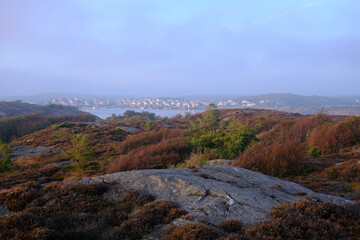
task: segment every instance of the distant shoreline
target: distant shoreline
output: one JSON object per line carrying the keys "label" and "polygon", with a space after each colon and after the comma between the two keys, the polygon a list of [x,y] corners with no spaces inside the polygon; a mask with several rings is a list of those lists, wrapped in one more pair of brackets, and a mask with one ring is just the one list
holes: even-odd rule
{"label": "distant shoreline", "polygon": [[192,114],[203,112],[206,110],[173,110],[153,109],[142,109],[122,108],[97,108],[95,109],[81,109],[82,111],[90,113],[102,119],[105,119],[112,116],[113,113],[117,115],[115,116],[122,115],[125,111],[129,110],[139,112],[146,111],[154,113],[159,116],[162,117],[168,117],[170,118],[175,116],[179,114],[183,115],[183,116],[188,112]]}

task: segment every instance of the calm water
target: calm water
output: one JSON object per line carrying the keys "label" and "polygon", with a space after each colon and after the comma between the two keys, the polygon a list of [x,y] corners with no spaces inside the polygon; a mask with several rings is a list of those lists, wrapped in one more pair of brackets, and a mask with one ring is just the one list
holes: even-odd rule
{"label": "calm water", "polygon": [[102,109],[88,110],[82,110],[82,111],[88,112],[97,116],[102,119],[106,119],[107,117],[111,117],[114,112],[117,116],[119,115],[123,115],[124,112],[128,110],[132,110],[137,112],[146,111],[154,113],[162,117],[168,117],[170,118],[176,116],[177,114],[181,114],[184,116],[186,112],[190,112],[192,114],[203,112],[202,110],[183,111],[181,110],[170,110],[150,109],[136,109],[116,108],[100,108]]}

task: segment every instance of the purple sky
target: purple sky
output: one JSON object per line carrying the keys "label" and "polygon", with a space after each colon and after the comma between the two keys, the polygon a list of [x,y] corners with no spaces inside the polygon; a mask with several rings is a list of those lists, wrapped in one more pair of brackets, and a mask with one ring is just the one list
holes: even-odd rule
{"label": "purple sky", "polygon": [[285,92],[307,95],[360,95],[360,0],[251,0],[231,0],[227,1],[213,0],[106,0],[102,1],[88,0],[63,0],[59,1],[39,0],[0,0],[0,96],[23,95],[51,92],[130,95],[172,96],[195,95],[242,95]]}

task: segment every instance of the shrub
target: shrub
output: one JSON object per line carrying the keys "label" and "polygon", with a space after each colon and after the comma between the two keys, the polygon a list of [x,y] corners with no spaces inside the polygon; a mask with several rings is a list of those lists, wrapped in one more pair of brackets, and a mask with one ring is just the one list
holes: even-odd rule
{"label": "shrub", "polygon": [[169,234],[166,238],[166,240],[191,240],[195,239],[200,240],[214,240],[218,238],[218,233],[209,227],[201,224],[189,224],[178,227]]}
{"label": "shrub", "polygon": [[6,207],[8,210],[17,212],[22,210],[36,198],[37,198],[42,195],[41,194],[40,190],[39,192],[40,186],[37,182],[32,181],[27,183],[21,184],[16,187],[12,188],[6,195],[4,203]]}
{"label": "shrub", "polygon": [[[360,143],[360,117],[351,117],[344,120],[344,121],[321,114],[315,116],[310,116],[304,117],[294,120],[284,120],[279,123],[270,130],[262,134],[260,143],[253,144],[251,148],[245,150],[244,154],[238,156],[234,165],[247,168],[267,174],[279,177],[296,176],[307,173],[308,169],[305,169],[305,155],[306,153],[305,146],[314,146],[307,152],[311,155],[318,156],[321,154],[333,154]],[[306,165],[312,168],[312,163]]]}
{"label": "shrub", "polygon": [[299,142],[295,140],[289,140],[284,143],[276,143],[276,141],[272,144],[270,146],[266,146],[264,142],[254,146],[238,157],[234,165],[261,172],[265,174],[279,177],[292,176],[296,176],[302,174],[304,170],[304,146]]}
{"label": "shrub", "polygon": [[57,131],[53,133],[52,136],[61,136],[66,134],[68,132],[64,131]]}
{"label": "shrub", "polygon": [[133,214],[130,219],[121,224],[118,230],[117,234],[117,238],[124,239],[139,239],[143,236],[147,229],[153,228],[155,226],[159,224],[168,224],[174,219],[186,214],[186,212],[176,208],[175,204],[171,202],[167,201],[155,201],[145,205]]}
{"label": "shrub", "polygon": [[219,226],[220,228],[226,232],[230,233],[234,233],[243,234],[245,230],[245,228],[243,224],[237,220],[229,219],[228,220],[224,220]]}
{"label": "shrub", "polygon": [[136,112],[132,110],[127,110],[123,115],[121,118],[127,118],[140,117],[144,119],[155,120],[159,119],[160,118],[158,115],[157,117],[155,113],[147,112],[149,111]]}
{"label": "shrub", "polygon": [[313,157],[317,157],[321,156],[322,152],[320,148],[318,146],[314,146],[312,147],[311,147],[308,153]]}
{"label": "shrub", "polygon": [[205,153],[196,153],[192,152],[190,155],[189,159],[185,160],[184,163],[177,164],[176,166],[177,168],[193,166],[201,166],[206,165],[208,164],[208,160],[214,159],[218,159],[222,157],[222,156],[217,153],[213,150],[209,149],[207,149],[203,152]]}
{"label": "shrub", "polygon": [[129,212],[129,213],[133,211],[136,206],[142,206],[147,203],[153,201],[154,201],[154,197],[150,195],[142,195],[138,194],[135,190],[129,189],[125,189],[123,190],[122,191],[122,195],[119,201],[120,201],[120,206],[124,211]]}
{"label": "shrub", "polygon": [[203,153],[207,150],[211,150],[217,153],[222,158],[233,159],[240,153],[242,153],[253,141],[257,141],[255,128],[250,128],[248,124],[243,124],[237,121],[232,121],[225,125],[226,124],[219,125],[219,115],[215,112],[210,112],[218,110],[212,110],[205,113],[203,117],[193,121],[189,131],[191,136],[190,141],[199,152]]}
{"label": "shrub", "polygon": [[305,148],[307,140],[307,136],[318,123],[325,121],[322,116],[313,116],[309,117],[301,118],[296,121],[283,120],[263,135],[260,142],[247,149],[243,154],[238,156],[234,165],[242,167],[279,177],[293,176],[297,176],[305,173],[305,161],[304,157],[306,152]]}
{"label": "shrub", "polygon": [[89,160],[91,160],[92,159],[94,155],[94,151],[92,149],[89,145],[88,141],[87,136],[86,134],[79,134],[71,133],[70,136],[72,147],[67,150],[62,152],[62,155],[67,158],[75,162],[72,166],[76,169],[85,169],[89,167]]}
{"label": "shrub", "polygon": [[11,149],[6,145],[8,144],[4,143],[0,138],[0,172],[6,171],[10,169],[11,165]]}
{"label": "shrub", "polygon": [[152,129],[152,125],[151,122],[146,122],[144,125],[144,130],[148,132]]}
{"label": "shrub", "polygon": [[149,132],[144,132],[132,135],[128,135],[124,141],[123,141],[119,147],[119,150],[121,154],[126,154],[132,150],[136,148],[154,144],[156,144],[162,141],[162,140],[166,140],[176,138],[182,136],[182,133],[178,130],[171,130],[164,128],[159,129],[161,130],[152,130]]}
{"label": "shrub", "polygon": [[180,131],[176,130],[170,130],[163,129],[159,130],[153,130],[146,134],[142,133],[133,137],[128,137],[121,146],[126,154],[122,155],[111,161],[107,168],[108,172],[124,171],[137,169],[164,168],[183,162],[190,155],[192,148],[186,143],[186,139],[182,136]]}
{"label": "shrub", "polygon": [[348,148],[360,143],[360,117],[350,117],[341,122],[328,122],[318,126],[310,135],[309,138],[309,145],[314,146],[314,145],[318,146],[322,149],[323,153],[327,154],[336,153],[346,148]]}
{"label": "shrub", "polygon": [[300,200],[290,203],[282,204],[274,207],[271,214],[274,218],[273,220],[265,221],[256,226],[252,226],[247,229],[247,233],[250,239],[359,239],[360,235],[360,226],[359,222],[360,218],[360,210],[359,205],[347,205],[343,206],[330,203],[318,203],[306,200]]}
{"label": "shrub", "polygon": [[21,172],[14,172],[12,173],[2,177],[0,183],[0,189],[8,189],[12,187],[16,187],[19,184],[24,184],[32,181],[36,181],[42,183],[46,183],[50,181],[60,181],[64,178],[61,176],[55,176],[60,170],[60,168],[56,167],[44,167],[39,169],[33,170],[27,169]]}
{"label": "shrub", "polygon": [[357,159],[353,159],[355,160],[350,160],[343,163],[339,165],[327,168],[320,173],[319,174],[320,176],[324,176],[324,175],[328,178],[332,180],[336,180],[344,182],[353,183],[358,184],[360,181],[360,171],[359,160]]}

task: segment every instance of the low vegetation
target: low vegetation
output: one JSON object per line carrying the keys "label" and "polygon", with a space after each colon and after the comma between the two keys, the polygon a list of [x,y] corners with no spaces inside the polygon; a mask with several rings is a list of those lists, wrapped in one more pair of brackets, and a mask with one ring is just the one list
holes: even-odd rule
{"label": "low vegetation", "polygon": [[140,195],[133,190],[119,189],[111,194],[117,196],[117,200],[107,197],[110,185],[104,184],[59,183],[54,182],[43,187],[35,182],[28,182],[17,186],[1,196],[0,203],[16,213],[0,218],[0,239],[140,239],[149,230],[159,224],[165,224],[185,213],[170,202],[164,201],[155,201],[150,195]]}
{"label": "low vegetation", "polygon": [[5,144],[0,138],[0,172],[4,172],[5,171],[10,170],[11,164],[11,149],[7,146],[6,142]]}
{"label": "low vegetation", "polygon": [[191,240],[195,239],[202,240],[216,240],[219,236],[217,232],[211,228],[205,225],[199,224],[188,224],[179,227],[173,230],[166,239],[167,240]]}
{"label": "low vegetation", "polygon": [[190,143],[195,147],[198,152],[203,153],[211,151],[215,153],[218,158],[232,159],[242,152],[254,141],[258,140],[255,135],[256,129],[254,128],[250,128],[248,124],[243,124],[238,121],[232,121],[226,124],[220,124],[220,110],[212,109],[203,114],[203,116],[191,121],[191,125],[189,130],[190,134]]}
{"label": "low vegetation", "polygon": [[0,139],[6,142],[10,142],[10,141],[15,139],[37,131],[45,128],[53,124],[66,121],[85,122],[95,122],[95,116],[88,114],[81,115],[75,116],[71,115],[63,116],[43,116],[39,114],[33,114],[31,115],[24,115],[9,117],[0,118]]}
{"label": "low vegetation", "polygon": [[[115,118],[125,119],[129,119],[132,118],[137,117],[145,119],[148,119],[153,121],[158,119],[161,118],[154,113],[153,113],[146,111],[138,112],[131,110],[126,110],[122,116],[120,115]],[[113,116],[112,119],[114,116],[113,114]]]}
{"label": "low vegetation", "polygon": [[219,226],[221,229],[228,233],[244,234],[245,232],[245,226],[240,222],[238,220],[228,219],[229,220],[224,220]]}
{"label": "low vegetation", "polygon": [[[116,116],[98,124],[89,123],[87,117],[44,117],[37,115],[13,117],[0,119],[0,183],[0,203],[14,213],[0,218],[0,239],[140,239],[157,224],[166,224],[185,213],[169,201],[155,201],[152,197],[124,189],[110,190],[110,184],[78,184],[78,179],[114,172],[141,169],[154,169],[174,167],[187,167],[194,172],[198,171],[195,166],[207,164],[210,159],[233,159],[233,165],[300,183],[316,191],[340,196],[355,200],[360,199],[360,117],[333,117],[322,113],[312,116],[305,116],[265,110],[219,110],[213,107],[205,113],[167,119],[157,117],[153,114],[128,111],[121,117]],[[166,239],[355,239],[359,239],[359,205],[340,206],[309,201],[300,201],[275,207],[272,213],[273,219],[254,226],[245,226],[235,220],[226,220],[215,229],[204,224],[193,224],[170,229]],[[11,151],[17,151],[17,146],[32,148],[40,146],[51,147],[52,151],[34,155],[22,156],[11,160]],[[132,127],[138,130],[126,132],[124,127]],[[199,177],[208,178],[205,174],[198,172]]]}
{"label": "low vegetation", "polygon": [[250,239],[334,239],[358,239],[360,236],[360,210],[359,205],[348,205],[344,206],[327,203],[318,203],[307,200],[299,200],[292,203],[276,206],[271,213],[274,219],[263,222],[256,226],[247,227],[246,233]]}
{"label": "low vegetation", "polygon": [[[358,137],[360,129],[357,125],[360,117],[351,117],[343,121],[337,121],[328,116],[321,114],[314,116],[302,117],[295,121],[282,121],[275,126],[269,131],[263,134],[261,141],[245,151],[244,154],[238,156],[235,165],[262,172],[266,174],[280,177],[304,175],[313,169],[306,169],[305,161],[308,154],[314,157],[318,157],[322,154],[335,154],[341,151],[345,151],[358,143]],[[310,148],[310,151],[305,151]]]}
{"label": "low vegetation", "polygon": [[360,208],[359,204],[343,206],[329,203],[315,202],[308,200],[299,200],[292,203],[282,204],[274,207],[271,213],[273,219],[259,223],[258,225],[249,226],[245,226],[236,220],[226,220],[218,226],[230,235],[218,238],[219,234],[216,229],[210,228],[201,224],[190,224],[181,226],[171,230],[166,239],[172,240],[179,239],[192,239],[205,240],[209,239],[228,240],[248,240],[267,239],[271,240],[280,239],[353,239],[359,239],[360,235]]}
{"label": "low vegetation", "polygon": [[85,169],[98,168],[98,163],[95,163],[91,165],[90,162],[93,158],[95,154],[91,147],[90,147],[88,142],[87,135],[85,134],[77,134],[72,133],[70,136],[71,144],[71,148],[67,149],[68,150],[62,152],[63,157],[70,159],[73,163],[72,162],[72,167],[76,169]]}
{"label": "low vegetation", "polygon": [[108,172],[113,172],[130,170],[152,168],[166,168],[172,165],[175,165],[183,161],[188,158],[192,150],[191,146],[187,143],[185,138],[179,130],[171,130],[164,128],[158,130],[154,130],[136,135],[132,136],[128,136],[126,140],[119,146],[122,155],[112,160],[107,167]]}
{"label": "low vegetation", "polygon": [[322,153],[321,149],[317,146],[314,146],[310,148],[308,153],[313,157],[320,157]]}

